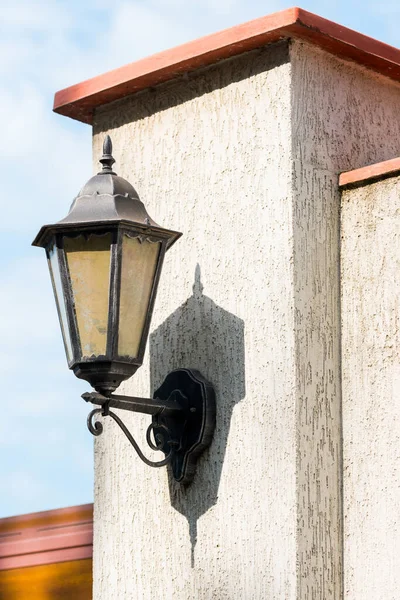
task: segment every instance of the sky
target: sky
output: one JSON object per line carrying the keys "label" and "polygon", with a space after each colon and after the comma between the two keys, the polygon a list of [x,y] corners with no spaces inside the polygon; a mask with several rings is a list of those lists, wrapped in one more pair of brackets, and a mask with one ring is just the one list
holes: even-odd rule
{"label": "sky", "polygon": [[[67,367],[44,251],[29,245],[42,224],[54,222],[65,216],[74,197],[92,173],[91,127],[52,113],[53,96],[56,91],[122,65],[213,32],[292,6],[282,0],[112,0],[3,0],[0,16],[0,115],[4,122],[0,134],[1,179],[0,260],[1,293],[0,298],[0,367],[3,384],[0,425],[0,517],[91,502],[93,498],[93,439],[86,427],[86,416],[90,409],[79,396],[90,387],[76,378]],[[332,1],[304,1],[300,7],[395,46],[400,46],[399,20],[400,2],[389,0],[377,3],[373,0]]]}

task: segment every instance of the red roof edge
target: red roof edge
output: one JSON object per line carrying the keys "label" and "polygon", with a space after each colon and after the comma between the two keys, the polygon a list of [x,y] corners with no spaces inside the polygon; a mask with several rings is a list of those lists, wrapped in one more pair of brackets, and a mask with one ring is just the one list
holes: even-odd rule
{"label": "red roof edge", "polygon": [[89,504],[8,518],[0,519],[0,570],[6,570],[76,560],[80,560],[92,557],[93,539],[93,504]]}
{"label": "red roof edge", "polygon": [[380,179],[400,174],[400,157],[371,165],[353,170],[341,173],[339,177],[339,186],[343,188],[348,187],[355,187],[359,185],[364,185]]}
{"label": "red roof edge", "polygon": [[280,39],[293,37],[307,40],[335,55],[345,59],[357,62],[379,73],[400,81],[400,50],[318,16],[299,8],[294,7],[221,31],[129,64],[114,70],[64,89],[55,94],[54,111],[63,115],[88,124],[92,124],[95,108],[174,78],[180,75],[271,43]]}

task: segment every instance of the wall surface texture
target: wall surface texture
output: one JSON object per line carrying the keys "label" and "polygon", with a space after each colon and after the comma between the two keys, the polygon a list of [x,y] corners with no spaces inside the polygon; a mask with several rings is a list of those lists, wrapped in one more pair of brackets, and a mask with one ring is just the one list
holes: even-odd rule
{"label": "wall surface texture", "polygon": [[[115,149],[116,171],[134,184],[152,217],[161,224],[185,233],[166,256],[144,365],[122,391],[145,396],[158,387],[168,372],[178,367],[196,367],[215,385],[217,396],[217,426],[212,445],[200,460],[195,482],[185,491],[169,482],[166,469],[154,470],[142,464],[120,431],[106,422],[103,436],[96,441],[95,549],[94,598],[105,600],[194,600],[262,598],[296,598],[296,494],[293,306],[292,295],[290,73],[286,43],[223,63],[189,78],[109,106],[96,115],[94,157],[99,157],[105,131],[111,134]],[[142,444],[149,417],[123,415]]]}
{"label": "wall surface texture", "polygon": [[292,88],[294,298],[296,355],[296,422],[298,430],[298,516],[298,599],[342,598],[342,498],[340,329],[340,271],[339,267],[340,245],[339,215],[340,211],[339,172],[394,157],[400,154],[400,86],[361,67],[346,63],[314,47],[295,42],[291,50]]}
{"label": "wall surface texture", "polygon": [[342,303],[343,325],[343,417],[344,451],[345,581],[345,588],[348,599],[398,600],[400,585],[400,471],[400,282],[400,177],[393,178],[344,192],[342,208]]}
{"label": "wall surface texture", "polygon": [[[184,235],[168,254],[162,276],[144,365],[120,391],[137,395],[151,394],[171,369],[184,366],[197,368],[215,385],[217,394],[217,429],[210,449],[202,456],[194,483],[184,491],[169,480],[166,469],[152,470],[141,463],[115,424],[106,422],[103,435],[96,440],[94,583],[94,600],[247,600],[342,599],[341,428],[339,254],[339,171],[400,155],[400,86],[303,44],[283,42],[228,61],[97,110],[94,125],[94,159],[100,156],[104,133],[110,133],[114,142],[117,172],[133,182],[152,217],[162,225],[183,231]],[[143,445],[148,417],[122,415]]]}

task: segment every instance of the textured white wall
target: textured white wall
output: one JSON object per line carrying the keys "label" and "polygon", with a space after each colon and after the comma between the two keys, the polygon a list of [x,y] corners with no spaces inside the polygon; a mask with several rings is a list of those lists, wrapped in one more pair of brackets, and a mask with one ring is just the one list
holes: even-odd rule
{"label": "textured white wall", "polygon": [[[290,48],[291,64],[285,42],[232,59],[173,82],[103,107],[94,116],[94,159],[100,155],[103,136],[108,131],[114,140],[117,172],[131,180],[151,214],[160,224],[182,230],[185,234],[166,257],[145,364],[122,391],[145,396],[155,389],[170,370],[180,366],[196,367],[215,384],[217,392],[217,428],[211,448],[201,459],[196,479],[185,492],[169,482],[165,469],[154,471],[143,465],[113,423],[106,423],[103,436],[96,441],[94,600],[131,599],[217,600],[340,599],[342,594],[341,433],[339,260],[339,171],[399,154],[399,86],[296,41]],[[148,417],[122,415],[142,442]],[[201,271],[201,284],[195,277],[197,263]]]}
{"label": "textured white wall", "polygon": [[342,206],[342,301],[343,323],[343,417],[344,451],[345,578],[345,591],[350,600],[395,600],[399,598],[400,578],[400,301],[400,178],[394,177],[368,186],[344,192]]}
{"label": "textured white wall", "polygon": [[[295,337],[296,343],[296,394],[298,438],[298,599],[342,598],[342,497],[340,332],[339,261],[340,245],[338,172],[400,155],[400,86],[363,68],[340,60],[314,47],[296,41],[292,47],[293,208]],[[363,599],[375,597],[366,594]]]}
{"label": "textured white wall", "polygon": [[[114,423],[106,423],[103,436],[96,441],[95,538],[94,597],[98,599],[183,600],[296,598],[296,515],[293,303],[292,298],[290,68],[286,43],[227,62],[179,82],[129,98],[96,114],[94,156],[100,156],[104,131],[110,132],[115,145],[116,171],[134,184],[153,218],[161,224],[181,230],[185,235],[168,253],[158,295],[145,364],[122,391],[146,396],[157,387],[170,370],[184,366],[197,368],[215,385],[217,393],[217,426],[211,449],[202,457],[194,483],[185,491],[168,483],[167,470],[153,470],[142,464]],[[123,415],[142,444],[148,417]],[[196,264],[200,265],[201,283],[195,281]]]}

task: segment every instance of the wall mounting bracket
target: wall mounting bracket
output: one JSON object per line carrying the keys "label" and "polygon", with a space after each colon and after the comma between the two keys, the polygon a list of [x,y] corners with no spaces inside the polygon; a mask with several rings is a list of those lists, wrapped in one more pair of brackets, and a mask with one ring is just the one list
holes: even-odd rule
{"label": "wall mounting bracket", "polygon": [[[215,392],[213,386],[195,369],[179,369],[169,373],[162,384],[154,393],[153,399],[115,395],[105,396],[96,392],[88,392],[81,395],[84,400],[100,407],[92,410],[88,417],[88,428],[93,435],[98,436],[103,432],[103,425],[94,418],[99,415],[112,417],[122,430],[142,460],[149,466],[160,467],[169,464],[174,479],[185,486],[191,482],[195,473],[197,461],[200,455],[210,445],[215,427]],[[166,457],[159,461],[152,461],[146,458],[120,417],[109,409],[113,408],[152,415],[152,422],[147,429],[146,438],[151,449],[162,451]]]}

